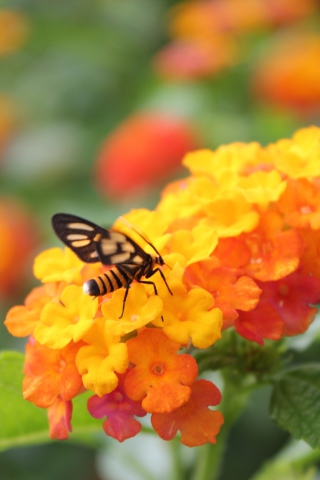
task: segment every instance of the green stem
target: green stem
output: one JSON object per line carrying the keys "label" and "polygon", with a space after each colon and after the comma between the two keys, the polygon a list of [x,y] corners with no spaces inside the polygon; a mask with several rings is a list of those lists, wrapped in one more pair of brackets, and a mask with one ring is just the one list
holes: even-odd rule
{"label": "green stem", "polygon": [[176,438],[170,442],[171,451],[172,455],[172,463],[171,480],[183,480],[185,472],[184,473],[181,457],[181,447],[180,440]]}
{"label": "green stem", "polygon": [[194,470],[189,480],[218,480],[222,465],[229,432],[232,426],[238,418],[247,404],[248,398],[254,389],[257,388],[257,384],[247,384],[246,378],[242,378],[230,370],[225,369],[223,372],[224,385],[223,392],[223,399],[220,405],[220,410],[223,414],[225,422],[217,438],[217,444],[207,444],[199,448],[198,454],[196,458]]}
{"label": "green stem", "polygon": [[194,471],[192,473],[190,480],[218,480],[220,472],[229,431],[229,429],[227,426],[223,426],[218,436],[216,444],[207,444],[199,448],[198,454],[195,461]]}

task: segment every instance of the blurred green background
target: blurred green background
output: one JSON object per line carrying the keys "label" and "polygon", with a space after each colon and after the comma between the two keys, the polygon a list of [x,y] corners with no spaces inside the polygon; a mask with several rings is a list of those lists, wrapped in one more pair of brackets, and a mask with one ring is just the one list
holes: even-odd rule
{"label": "blurred green background", "polygon": [[[123,178],[127,176],[133,189],[124,188],[111,195],[107,181],[117,183],[108,169],[102,186],[96,171],[98,158],[101,172],[104,167],[101,155],[102,144],[107,145],[110,134],[128,119],[142,112],[173,117],[187,127],[190,148],[214,148],[233,141],[257,141],[263,144],[292,135],[295,130],[309,124],[320,124],[320,53],[319,2],[302,0],[283,3],[281,15],[272,10],[276,2],[270,2],[268,15],[262,10],[254,22],[251,18],[253,5],[267,2],[243,2],[241,17],[235,3],[225,0],[207,2],[226,6],[229,22],[223,23],[218,14],[209,28],[195,14],[190,26],[180,21],[184,13],[172,13],[172,7],[188,3],[165,0],[55,0],[13,0],[0,2],[0,310],[3,320],[10,306],[23,303],[25,296],[37,282],[32,275],[32,264],[35,254],[48,247],[61,245],[51,230],[50,216],[60,211],[77,214],[105,226],[112,224],[117,216],[133,208],[154,208],[165,182],[187,174],[183,168],[164,161],[161,176],[155,172],[141,188],[135,188],[138,179],[127,170],[133,148],[132,138],[123,133],[121,154],[112,160],[120,165]],[[138,477],[118,471],[113,462],[120,462],[128,448],[110,440],[105,445],[101,434],[101,449],[76,444],[71,441],[0,452],[0,480],[58,480],[73,476],[79,480],[133,480]],[[221,480],[248,480],[262,463],[278,451],[289,437],[268,419],[269,390],[264,389],[254,395],[248,408],[233,429],[226,453]],[[289,46],[299,38],[307,38],[312,48],[305,48],[306,55],[314,48],[314,57],[300,59],[297,66]],[[0,349],[24,349],[25,340],[12,338],[1,323],[0,332]],[[158,155],[168,145],[152,142],[148,153],[151,162],[163,162]],[[226,44],[233,54],[214,66],[206,61],[206,54],[217,60]],[[274,77],[264,86],[264,64]],[[267,64],[283,49],[283,62]],[[141,128],[138,141],[143,144],[149,134]],[[193,455],[192,451],[183,449],[187,467]],[[149,478],[164,478],[163,466]],[[289,64],[289,73],[278,71],[279,65]],[[161,441],[153,447],[162,453]],[[221,47],[215,50],[217,33]],[[173,53],[163,53],[171,45]],[[167,452],[159,462],[165,464]]]}

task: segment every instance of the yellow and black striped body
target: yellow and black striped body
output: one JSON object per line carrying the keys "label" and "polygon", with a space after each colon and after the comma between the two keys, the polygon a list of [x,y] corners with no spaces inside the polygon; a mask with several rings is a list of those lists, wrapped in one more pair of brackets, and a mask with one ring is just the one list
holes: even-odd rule
{"label": "yellow and black striped body", "polygon": [[100,296],[114,291],[122,287],[126,289],[121,317],[124,311],[125,303],[130,285],[135,280],[141,283],[152,284],[156,295],[158,291],[153,281],[142,280],[142,277],[149,278],[157,272],[159,272],[169,291],[172,294],[162,271],[159,267],[164,265],[164,261],[158,251],[144,236],[137,232],[155,251],[158,255],[151,255],[145,252],[139,245],[126,235],[120,232],[112,230],[107,230],[91,222],[74,215],[60,213],[52,216],[52,225],[55,232],[62,242],[67,246],[85,263],[95,263],[100,262],[105,265],[114,265],[112,269],[84,283],[83,289],[86,294],[94,296]]}
{"label": "yellow and black striped body", "polygon": [[[140,277],[136,272],[137,267],[133,265],[131,270],[127,265],[125,269],[124,267],[116,266],[111,269],[100,275],[84,283],[83,288],[84,292],[89,295],[94,296],[99,296],[107,294],[112,292],[122,287],[129,285],[135,280],[139,281]],[[144,269],[141,276],[143,276]]]}

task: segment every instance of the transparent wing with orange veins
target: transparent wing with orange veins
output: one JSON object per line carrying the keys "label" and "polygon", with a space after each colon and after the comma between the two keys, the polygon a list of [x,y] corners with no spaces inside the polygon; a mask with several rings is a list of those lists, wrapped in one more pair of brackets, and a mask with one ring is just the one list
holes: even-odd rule
{"label": "transparent wing with orange veins", "polygon": [[52,225],[55,232],[59,239],[68,247],[85,263],[93,263],[100,262],[106,265],[115,265],[124,264],[139,265],[143,264],[148,256],[141,247],[123,233],[105,229],[89,221],[77,216],[69,214],[59,213],[52,216]]}

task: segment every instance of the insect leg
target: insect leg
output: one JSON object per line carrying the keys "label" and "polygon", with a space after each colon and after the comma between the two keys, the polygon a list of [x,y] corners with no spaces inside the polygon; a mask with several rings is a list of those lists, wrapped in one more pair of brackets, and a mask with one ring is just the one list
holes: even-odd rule
{"label": "insect leg", "polygon": [[149,284],[153,285],[154,289],[155,296],[156,295],[158,295],[157,289],[155,283],[150,281],[140,280],[139,279],[139,283],[148,284]]}
{"label": "insect leg", "polygon": [[[139,283],[148,284],[149,284],[153,285],[154,289],[155,296],[156,295],[158,295],[157,289],[155,283],[150,281],[145,281],[139,280]],[[164,321],[164,319],[162,315],[161,316],[162,321]]]}
{"label": "insect leg", "polygon": [[131,282],[125,285],[125,293],[123,301],[123,306],[121,314],[119,318],[119,319],[122,318],[122,317],[124,313],[126,300],[128,295],[129,290]]}
{"label": "insect leg", "polygon": [[171,291],[164,274],[162,270],[159,268],[157,268],[150,273],[146,278],[150,278],[149,277],[154,275],[157,272],[159,272],[170,294],[173,295],[172,291]]}

